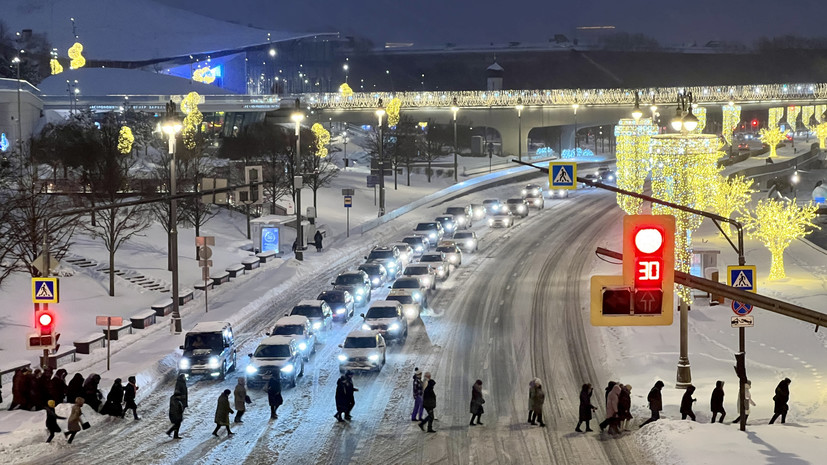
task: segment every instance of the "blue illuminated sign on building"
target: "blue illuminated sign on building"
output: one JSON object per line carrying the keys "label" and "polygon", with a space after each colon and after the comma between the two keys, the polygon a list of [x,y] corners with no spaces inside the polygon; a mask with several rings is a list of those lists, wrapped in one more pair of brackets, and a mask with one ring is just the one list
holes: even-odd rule
{"label": "blue illuminated sign on building", "polygon": [[272,250],[279,254],[279,228],[275,227],[263,227],[261,233],[261,252],[264,252]]}

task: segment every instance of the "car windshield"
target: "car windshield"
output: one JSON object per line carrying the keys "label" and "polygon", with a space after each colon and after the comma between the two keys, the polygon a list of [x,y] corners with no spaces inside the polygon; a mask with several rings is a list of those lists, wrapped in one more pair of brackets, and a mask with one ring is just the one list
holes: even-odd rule
{"label": "car windshield", "polygon": [[456,251],[456,246],[441,246],[436,248],[436,250],[440,252],[447,253],[455,253]]}
{"label": "car windshield", "polygon": [[394,258],[393,250],[375,250],[371,251],[368,257],[368,260],[375,260],[377,259],[382,260],[387,259]]}
{"label": "car windshield", "polygon": [[288,358],[291,356],[290,349],[289,345],[259,345],[254,353],[254,357],[265,358]]}
{"label": "car windshield", "polygon": [[347,275],[340,275],[336,278],[335,285],[352,285],[361,284],[364,282],[362,276],[355,274],[349,274]]}
{"label": "car windshield", "polygon": [[521,199],[508,199],[507,202],[510,205],[516,205],[523,204],[523,200]]}
{"label": "car windshield", "polygon": [[304,316],[310,318],[320,318],[323,316],[321,307],[312,306],[306,305],[300,305],[293,308],[291,315],[299,315]]}
{"label": "car windshield", "polygon": [[452,222],[454,218],[450,217],[438,217],[437,220],[438,221],[445,223],[446,222]]}
{"label": "car windshield", "polygon": [[322,300],[330,304],[342,302],[344,301],[344,295],[341,293],[324,293],[319,296],[319,300]]}
{"label": "car windshield", "polygon": [[484,200],[483,203],[484,206],[489,206],[501,203],[498,201],[500,200]]}
{"label": "car windshield", "polygon": [[418,278],[400,278],[395,281],[393,285],[393,289],[419,289],[421,286]]}
{"label": "car windshield", "polygon": [[374,275],[378,275],[380,274],[379,267],[377,266],[370,266],[364,265],[357,268],[362,271],[363,271],[369,275],[370,276]]}
{"label": "car windshield", "polygon": [[446,208],[446,213],[449,213],[453,215],[465,215],[465,208],[461,207],[451,207],[447,209]]}
{"label": "car windshield", "polygon": [[272,335],[303,335],[304,331],[304,325],[280,325],[275,328]]}
{"label": "car windshield", "polygon": [[402,240],[404,241],[403,242],[413,247],[420,246],[424,245],[422,239],[418,238],[406,238]]}
{"label": "car windshield", "polygon": [[414,303],[412,296],[406,295],[395,295],[393,296],[389,296],[388,295],[387,300],[400,302],[402,304],[410,304]]}
{"label": "car windshield", "polygon": [[370,318],[374,319],[379,318],[394,318],[398,317],[398,313],[396,307],[372,307],[367,311],[365,318]]}
{"label": "car windshield", "polygon": [[418,223],[415,229],[417,231],[430,231],[436,229],[436,226],[432,223]]}
{"label": "car windshield", "polygon": [[421,257],[420,261],[423,262],[441,262],[443,261],[442,257],[441,257],[437,255],[428,255],[430,256],[425,256]]}
{"label": "car windshield", "polygon": [[469,232],[458,232],[454,234],[454,239],[468,239],[473,238],[473,233]]}
{"label": "car windshield", "polygon": [[403,274],[409,276],[421,275],[426,274],[428,273],[428,269],[425,267],[420,266],[416,266],[414,267],[410,267],[406,268]]}
{"label": "car windshield", "polygon": [[363,348],[376,348],[376,337],[347,337],[344,343],[344,348],[362,349]]}
{"label": "car windshield", "polygon": [[215,351],[219,351],[223,350],[223,339],[221,333],[199,333],[195,334],[187,334],[185,341],[185,350],[208,349]]}

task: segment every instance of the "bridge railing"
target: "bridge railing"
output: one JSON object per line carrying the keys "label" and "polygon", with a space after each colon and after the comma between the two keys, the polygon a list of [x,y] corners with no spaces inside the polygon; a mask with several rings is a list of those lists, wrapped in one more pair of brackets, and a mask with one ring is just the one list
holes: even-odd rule
{"label": "bridge railing", "polygon": [[691,91],[695,102],[701,104],[724,104],[731,101],[738,103],[762,102],[770,100],[793,101],[810,101],[827,99],[827,83],[795,83],[790,84],[778,84],[641,88],[579,89],[519,90],[435,92],[381,92],[359,93],[346,97],[339,93],[308,93],[291,97],[300,98],[305,105],[313,108],[350,109],[375,108],[380,97],[386,106],[394,97],[400,99],[402,108],[427,108],[440,107],[449,108],[455,104],[460,107],[514,107],[519,102],[526,106],[570,106],[576,104],[586,106],[633,105],[635,101],[635,91],[639,92],[642,104],[647,107],[653,100],[658,105],[674,104],[678,95]]}

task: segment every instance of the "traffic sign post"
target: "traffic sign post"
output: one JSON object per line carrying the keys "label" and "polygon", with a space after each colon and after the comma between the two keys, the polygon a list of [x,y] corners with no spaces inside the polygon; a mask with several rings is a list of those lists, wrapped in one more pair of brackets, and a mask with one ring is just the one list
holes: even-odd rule
{"label": "traffic sign post", "polygon": [[[746,409],[745,388],[746,377],[745,368],[745,327],[754,327],[754,317],[748,315],[753,310],[753,305],[732,300],[732,309],[736,316],[731,318],[731,327],[738,327],[739,339],[739,352],[736,356],[736,372],[739,376],[739,398],[740,430],[745,432],[746,422],[746,417],[744,413]],[[727,266],[728,284],[733,287],[751,292],[756,292],[757,288],[756,280],[757,276],[756,266],[752,265]]]}
{"label": "traffic sign post", "polygon": [[110,367],[111,334],[111,326],[119,326],[123,325],[123,321],[122,317],[108,316],[96,316],[96,326],[106,326],[107,328],[106,334],[107,358],[107,371],[109,371]]}
{"label": "traffic sign post", "polygon": [[576,189],[576,182],[577,174],[576,163],[572,162],[554,162],[549,164],[549,178],[550,188],[555,189]]}
{"label": "traffic sign post", "polygon": [[59,303],[59,278],[44,278],[32,278],[32,302],[38,304]]}
{"label": "traffic sign post", "polygon": [[202,269],[202,278],[204,282],[205,304],[205,313],[208,313],[208,281],[210,278],[210,266],[212,266],[212,260],[210,259],[212,255],[212,251],[210,247],[215,245],[215,240],[214,236],[198,236],[195,241],[198,251],[199,264]]}
{"label": "traffic sign post", "polygon": [[349,213],[352,206],[352,201],[353,189],[343,189],[343,193],[347,191],[351,192],[348,194],[344,194],[344,207],[346,210],[346,229],[347,233],[346,237],[350,238],[349,237]]}

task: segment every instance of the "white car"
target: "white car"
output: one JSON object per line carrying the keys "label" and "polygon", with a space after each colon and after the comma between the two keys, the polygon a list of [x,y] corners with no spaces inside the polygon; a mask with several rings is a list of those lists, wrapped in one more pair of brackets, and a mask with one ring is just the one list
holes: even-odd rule
{"label": "white car", "polygon": [[382,300],[378,301],[374,301],[370,306],[366,314],[360,315],[365,319],[361,329],[368,331],[375,331],[382,335],[385,339],[393,339],[402,342],[407,338],[408,331],[407,320],[403,313],[403,308],[401,303],[395,301]]}
{"label": "white car", "polygon": [[424,254],[420,259],[419,263],[430,264],[435,270],[437,278],[444,280],[450,276],[450,265],[446,260],[445,253],[436,251],[438,252],[431,252]]}
{"label": "white car", "polygon": [[431,265],[422,263],[424,264],[413,264],[406,267],[403,273],[403,276],[410,277],[415,277],[419,278],[422,284],[432,290],[436,289],[436,273]]}
{"label": "white car", "polygon": [[403,238],[402,241],[411,246],[413,250],[413,256],[417,258],[430,249],[431,245],[427,238],[422,235],[411,235]]}
{"label": "white car", "polygon": [[297,386],[297,378],[303,376],[303,370],[304,366],[302,353],[295,338],[288,336],[270,336],[260,342],[254,353],[249,354],[250,361],[245,370],[248,386],[265,385],[272,376],[280,376],[282,381],[293,387]]}
{"label": "white car", "polygon": [[275,324],[273,329],[267,336],[289,336],[295,338],[299,349],[302,353],[305,361],[308,361],[311,355],[316,351],[315,347],[316,337],[313,331],[311,322],[307,317],[299,315],[281,317]]}
{"label": "white car", "polygon": [[478,241],[476,233],[472,231],[463,231],[455,233],[453,240],[460,249],[464,252],[474,252],[478,251]]}
{"label": "white car", "polygon": [[413,297],[413,293],[418,291],[409,289],[393,289],[389,294],[385,300],[399,302],[402,306],[404,315],[410,320],[413,320],[419,317],[423,309],[421,302],[421,299],[416,299]]}
{"label": "white car", "polygon": [[448,241],[441,241],[436,248],[436,251],[441,252],[445,254],[445,258],[447,262],[455,267],[459,267],[462,262],[462,252],[453,239]]}
{"label": "white car", "polygon": [[399,251],[399,255],[402,262],[403,266],[407,266],[408,263],[414,261],[415,255],[414,250],[408,243],[404,242],[394,242],[387,245],[390,247],[396,247]]}
{"label": "white car", "polygon": [[507,209],[503,209],[502,213],[495,214],[488,219],[488,226],[494,228],[499,227],[510,228],[514,223],[514,218],[512,214]]}
{"label": "white car", "polygon": [[348,334],[343,344],[338,345],[343,350],[337,355],[340,373],[344,373],[349,370],[371,371],[373,370],[380,371],[384,365],[386,360],[386,344],[382,335],[374,331],[359,330],[355,330]]}
{"label": "white car", "polygon": [[411,294],[413,298],[421,303],[423,307],[427,307],[427,293],[428,287],[424,286],[422,282],[418,277],[411,276],[409,277],[401,277],[394,282],[389,288],[393,290],[400,289],[409,289],[413,292]]}
{"label": "white car", "polygon": [[527,184],[521,191],[521,195],[523,198],[530,197],[542,197],[542,191],[543,193],[542,187],[536,184]]}

